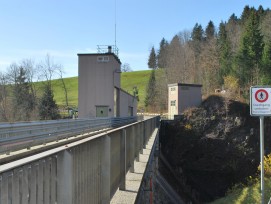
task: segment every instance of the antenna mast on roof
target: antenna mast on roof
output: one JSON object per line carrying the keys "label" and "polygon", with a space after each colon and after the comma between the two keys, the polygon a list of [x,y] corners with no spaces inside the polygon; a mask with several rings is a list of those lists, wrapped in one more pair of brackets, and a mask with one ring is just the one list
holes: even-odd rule
{"label": "antenna mast on roof", "polygon": [[116,22],[116,0],[115,1],[115,49],[116,47],[116,27],[117,29]]}

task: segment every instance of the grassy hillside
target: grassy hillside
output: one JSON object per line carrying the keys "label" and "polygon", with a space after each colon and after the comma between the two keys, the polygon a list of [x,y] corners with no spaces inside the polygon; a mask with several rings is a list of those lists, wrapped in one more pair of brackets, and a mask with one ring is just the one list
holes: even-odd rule
{"label": "grassy hillside", "polygon": [[[139,91],[139,101],[140,99],[138,106],[140,109],[144,107],[145,92],[145,88],[148,82],[149,77],[151,72],[150,70],[143,70],[145,71],[126,72],[121,74],[121,88],[131,94],[133,93],[133,87],[136,85]],[[68,101],[70,106],[78,106],[78,77],[74,77],[70,78],[66,78],[64,79],[68,92]],[[61,106],[65,105],[65,97],[64,92],[62,86],[61,80],[53,80],[52,82],[54,94],[54,97],[58,105]]]}
{"label": "grassy hillside", "polygon": [[[64,79],[68,94],[68,102],[70,106],[77,107],[78,105],[78,77],[73,77],[71,78],[66,78]],[[61,105],[65,105],[65,96],[61,80],[53,80],[52,84],[54,93],[54,97],[58,105],[63,106]]]}
{"label": "grassy hillside", "polygon": [[143,71],[139,71],[122,73],[121,76],[121,88],[131,94],[133,93],[133,87],[136,86],[137,86],[139,94],[139,100],[138,107],[139,109],[144,108],[145,90],[146,86],[148,82],[151,71],[149,70],[145,70]]}
{"label": "grassy hillside", "polygon": [[[242,186],[233,190],[227,195],[223,198],[216,200],[209,204],[230,204],[228,203],[235,204],[250,204],[261,203],[260,184],[260,180],[258,180],[259,181],[250,186]],[[270,184],[271,179],[269,178],[265,178],[265,202],[266,204],[269,200],[271,195],[271,182]]]}

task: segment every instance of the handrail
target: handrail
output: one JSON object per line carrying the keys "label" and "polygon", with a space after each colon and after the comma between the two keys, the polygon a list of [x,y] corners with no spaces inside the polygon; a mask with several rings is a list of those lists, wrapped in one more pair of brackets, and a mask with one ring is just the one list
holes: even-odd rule
{"label": "handrail", "polygon": [[65,120],[43,121],[24,122],[14,123],[6,123],[0,124],[0,154],[5,153],[9,154],[9,152],[18,150],[26,148],[30,148],[33,146],[44,144],[66,138],[98,130],[118,127],[124,125],[137,121],[139,119],[136,117],[121,117],[117,118],[106,118],[84,119],[71,119]]}

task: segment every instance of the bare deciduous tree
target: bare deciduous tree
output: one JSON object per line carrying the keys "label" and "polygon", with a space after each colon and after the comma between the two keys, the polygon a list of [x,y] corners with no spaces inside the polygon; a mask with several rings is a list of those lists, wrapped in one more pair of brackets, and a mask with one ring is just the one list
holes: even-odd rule
{"label": "bare deciduous tree", "polygon": [[56,103],[54,99],[54,96],[52,88],[52,80],[57,72],[62,75],[63,72],[60,64],[55,64],[53,60],[50,56],[51,55],[47,54],[44,61],[41,62],[38,66],[40,73],[41,73],[39,78],[44,79],[43,94],[40,101],[39,106],[39,111],[40,119],[56,119],[60,117],[57,104]]}
{"label": "bare deciduous tree", "polygon": [[10,111],[12,116],[9,119],[9,121],[27,121],[32,119],[32,116],[36,106],[36,92],[33,84],[34,70],[33,72],[34,67],[34,63],[30,60],[24,60],[18,64],[15,63],[11,64],[7,72],[7,79],[9,83],[10,91],[11,110]]}
{"label": "bare deciduous tree", "polygon": [[55,64],[53,58],[48,54],[47,54],[44,60],[39,63],[38,66],[37,65],[40,74],[39,75],[39,79],[43,81],[45,83],[51,88],[51,86],[52,80],[59,69],[61,69],[61,65],[57,64]]}
{"label": "bare deciduous tree", "polygon": [[64,70],[63,72],[63,68],[60,64],[60,66],[56,67],[58,75],[59,75],[61,84],[62,86],[63,92],[64,90],[65,100],[65,104],[69,115],[69,109],[68,96],[68,92],[67,87],[63,78]]}
{"label": "bare deciduous tree", "polygon": [[8,118],[8,113],[10,109],[10,107],[8,105],[8,93],[7,88],[8,85],[6,75],[2,73],[0,73],[0,121],[7,122],[9,117]]}
{"label": "bare deciduous tree", "polygon": [[131,72],[132,70],[130,66],[130,64],[126,63],[125,63],[121,65],[121,71],[124,72]]}
{"label": "bare deciduous tree", "polygon": [[204,48],[201,53],[200,57],[200,61],[202,73],[202,81],[204,90],[203,90],[207,95],[214,92],[215,89],[218,88],[219,84],[219,60],[218,49],[216,45],[216,41],[215,39],[211,39],[205,43]]}

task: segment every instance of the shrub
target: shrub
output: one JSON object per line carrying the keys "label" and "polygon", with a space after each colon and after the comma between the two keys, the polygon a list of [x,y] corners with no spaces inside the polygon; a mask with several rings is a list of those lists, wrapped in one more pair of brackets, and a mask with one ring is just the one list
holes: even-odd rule
{"label": "shrub", "polygon": [[[266,155],[268,156],[264,156],[264,165],[265,177],[271,177],[271,154]],[[258,167],[259,172],[261,169],[261,163]]]}
{"label": "shrub", "polygon": [[185,130],[191,130],[192,129],[192,125],[190,124],[186,124],[185,126]]}

